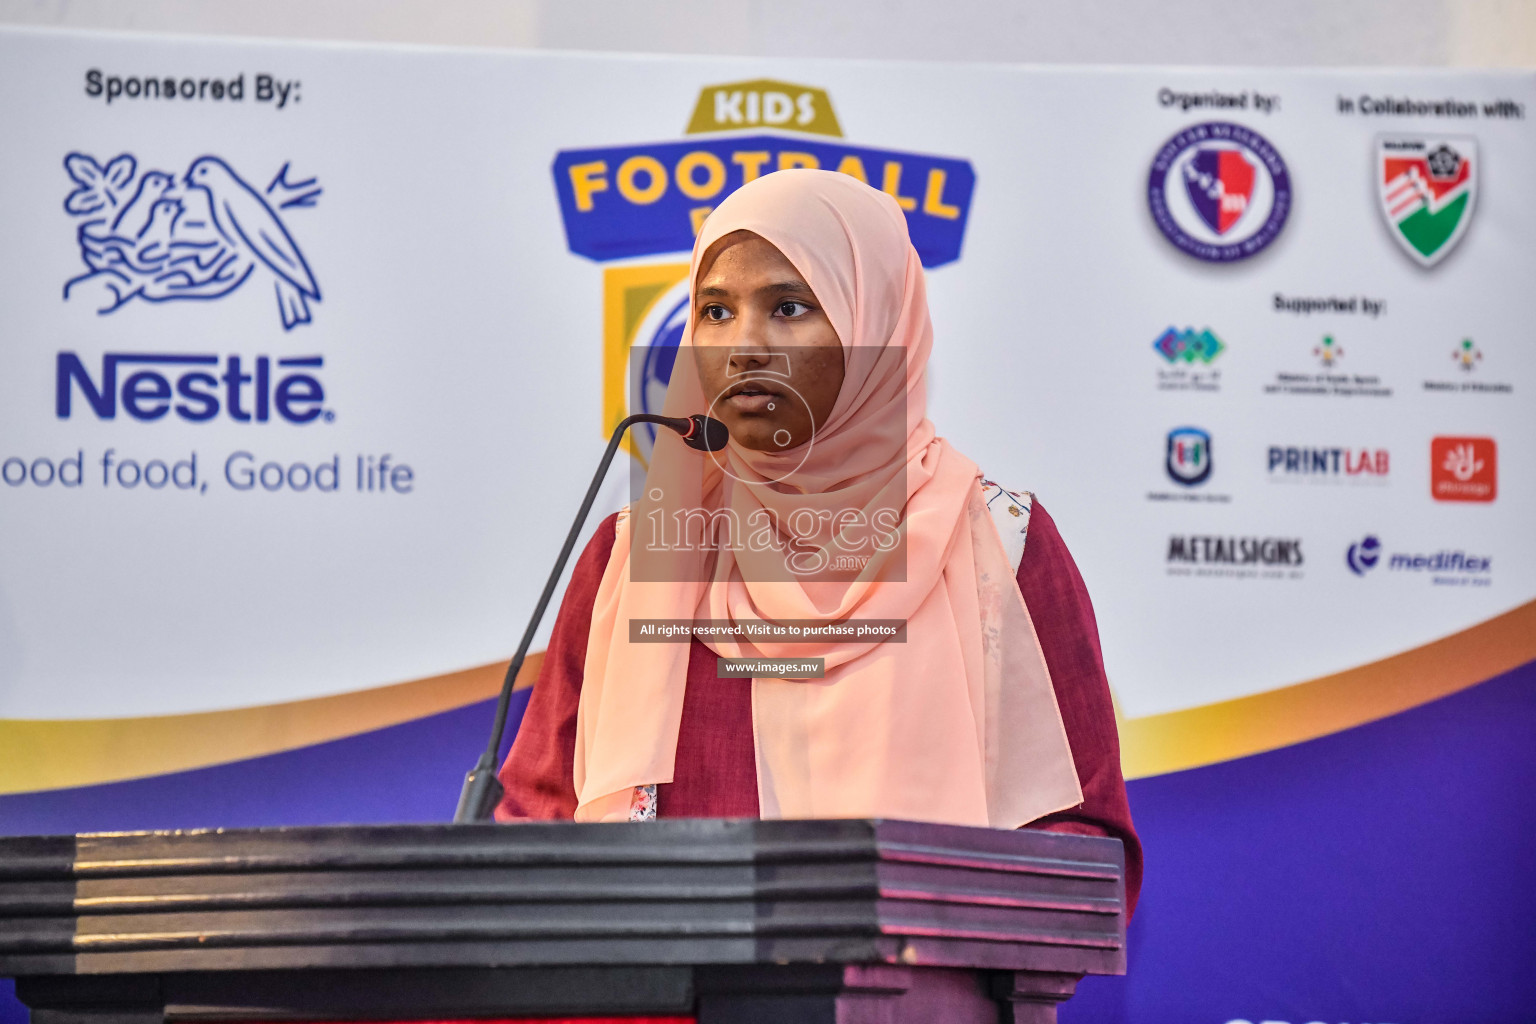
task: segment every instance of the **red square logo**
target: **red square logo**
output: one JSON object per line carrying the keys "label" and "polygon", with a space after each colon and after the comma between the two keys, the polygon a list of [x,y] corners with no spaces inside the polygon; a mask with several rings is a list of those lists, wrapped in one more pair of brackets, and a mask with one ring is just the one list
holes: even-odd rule
{"label": "red square logo", "polygon": [[1434,437],[1431,446],[1431,491],[1434,499],[1439,501],[1492,502],[1497,496],[1497,447],[1494,439],[1483,437]]}

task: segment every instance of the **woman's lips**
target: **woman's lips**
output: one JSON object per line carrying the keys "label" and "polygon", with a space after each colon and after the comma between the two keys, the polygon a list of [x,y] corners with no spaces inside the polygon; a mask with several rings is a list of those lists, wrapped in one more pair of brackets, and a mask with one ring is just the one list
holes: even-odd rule
{"label": "woman's lips", "polygon": [[766,415],[779,409],[784,399],[772,382],[756,379],[740,380],[727,390],[722,403],[735,413],[743,415]]}
{"label": "woman's lips", "polygon": [[748,391],[729,395],[724,401],[728,407],[741,414],[762,414],[774,411],[782,401],[782,396],[766,392]]}

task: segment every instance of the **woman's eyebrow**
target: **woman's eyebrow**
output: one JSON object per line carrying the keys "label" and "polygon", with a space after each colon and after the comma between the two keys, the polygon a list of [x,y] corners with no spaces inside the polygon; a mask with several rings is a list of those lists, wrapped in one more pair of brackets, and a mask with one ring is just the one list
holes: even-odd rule
{"label": "woman's eyebrow", "polygon": [[762,286],[755,291],[760,294],[775,294],[791,292],[809,292],[810,288],[804,281],[791,280]]}
{"label": "woman's eyebrow", "polygon": [[[804,281],[791,280],[764,285],[754,290],[756,294],[779,294],[793,292],[810,292],[810,288]],[[704,285],[698,288],[696,293],[697,297],[717,297],[730,295],[732,290],[718,286]]]}

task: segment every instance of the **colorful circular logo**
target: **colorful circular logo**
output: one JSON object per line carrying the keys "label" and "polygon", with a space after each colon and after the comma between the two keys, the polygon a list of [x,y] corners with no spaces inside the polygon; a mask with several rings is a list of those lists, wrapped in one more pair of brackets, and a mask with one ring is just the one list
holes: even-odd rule
{"label": "colorful circular logo", "polygon": [[1216,263],[1235,262],[1258,254],[1278,237],[1290,212],[1292,196],[1287,166],[1277,150],[1261,135],[1241,125],[1227,122],[1208,122],[1184,128],[1162,146],[1152,164],[1148,182],[1148,201],[1153,219],[1164,235],[1179,249],[1199,259]]}
{"label": "colorful circular logo", "polygon": [[[676,283],[654,306],[636,332],[636,348],[642,350],[638,357],[638,364],[632,364],[628,409],[633,412],[661,414],[666,393],[690,310],[686,279]],[[641,424],[636,427],[633,434],[644,461],[648,463],[658,429],[652,424]]]}
{"label": "colorful circular logo", "polygon": [[1367,535],[1362,541],[1350,545],[1347,551],[1346,561],[1350,570],[1357,575],[1363,576],[1376,565],[1380,558],[1381,546],[1378,538],[1374,535]]}

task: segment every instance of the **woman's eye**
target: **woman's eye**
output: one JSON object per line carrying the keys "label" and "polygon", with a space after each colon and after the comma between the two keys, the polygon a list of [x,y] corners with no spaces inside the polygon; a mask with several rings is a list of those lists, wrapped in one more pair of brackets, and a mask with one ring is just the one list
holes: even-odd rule
{"label": "woman's eye", "polygon": [[796,317],[804,314],[810,311],[811,307],[804,303],[792,300],[788,300],[780,304],[777,311],[780,315],[790,318]]}
{"label": "woman's eye", "polygon": [[718,304],[711,304],[704,307],[703,312],[704,318],[714,321],[721,321],[731,318],[731,313],[724,307]]}

